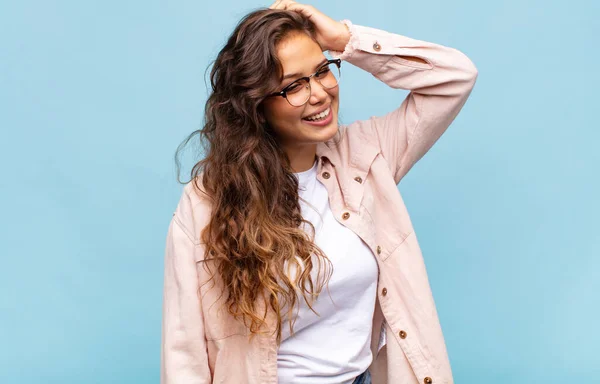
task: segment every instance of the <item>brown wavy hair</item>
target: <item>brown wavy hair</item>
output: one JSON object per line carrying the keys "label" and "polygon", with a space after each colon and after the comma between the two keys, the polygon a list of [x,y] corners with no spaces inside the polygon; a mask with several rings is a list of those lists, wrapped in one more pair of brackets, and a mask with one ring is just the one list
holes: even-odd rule
{"label": "brown wavy hair", "polygon": [[[202,231],[201,238],[206,245],[205,261],[216,261],[216,272],[222,281],[228,310],[235,318],[240,319],[249,327],[251,337],[266,325],[267,309],[271,309],[277,316],[277,341],[281,340],[281,327],[285,313],[289,321],[290,331],[293,332],[294,310],[302,298],[312,310],[311,302],[319,295],[331,276],[331,264],[324,253],[314,242],[314,227],[302,217],[299,201],[297,177],[293,174],[288,157],[278,143],[276,135],[263,116],[262,102],[267,95],[277,90],[284,70],[276,55],[278,44],[292,33],[305,33],[315,41],[315,26],[297,12],[262,9],[248,14],[238,24],[214,62],[210,74],[211,93],[206,103],[203,128],[192,133],[178,148],[176,158],[183,147],[197,136],[205,152],[205,158],[194,165],[190,179],[210,197],[212,211],[209,223]],[[311,234],[300,227],[304,224],[312,230]],[[316,276],[311,275],[314,266]]]}

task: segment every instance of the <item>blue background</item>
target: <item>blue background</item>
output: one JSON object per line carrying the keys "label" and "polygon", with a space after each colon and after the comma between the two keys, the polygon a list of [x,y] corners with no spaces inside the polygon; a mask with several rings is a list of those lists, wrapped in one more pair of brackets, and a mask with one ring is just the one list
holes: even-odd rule
{"label": "blue background", "polygon": [[[174,149],[188,133],[200,127],[207,91],[203,75],[238,20],[251,9],[271,4],[229,0],[206,3],[198,1],[19,1],[0,1],[0,257],[0,383],[158,383],[164,240],[167,228],[182,189],[175,179]],[[466,53],[479,68],[479,80],[463,111],[435,147],[400,184],[424,253],[457,383],[600,383],[600,331],[600,236],[599,125],[593,118],[599,107],[599,3],[590,1],[420,1],[347,0],[313,2],[329,16],[455,47]],[[388,112],[398,105],[406,93],[392,90],[360,70],[346,64],[341,92],[341,120],[345,123]],[[188,151],[186,175],[194,156]]]}

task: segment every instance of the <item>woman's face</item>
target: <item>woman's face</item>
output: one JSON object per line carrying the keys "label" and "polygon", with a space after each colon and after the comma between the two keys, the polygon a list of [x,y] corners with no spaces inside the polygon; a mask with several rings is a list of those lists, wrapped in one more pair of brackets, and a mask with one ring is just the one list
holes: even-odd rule
{"label": "woman's face", "polygon": [[[266,120],[276,133],[280,144],[287,150],[296,152],[306,146],[313,146],[319,142],[324,142],[332,138],[337,133],[338,127],[337,119],[339,102],[339,87],[324,88],[313,76],[310,81],[311,93],[307,102],[300,106],[292,106],[282,97],[269,97],[264,102],[264,112]],[[277,54],[283,68],[283,79],[280,85],[280,90],[299,78],[312,75],[323,64],[326,59],[319,45],[305,33],[297,32],[290,35],[281,41],[278,47]],[[324,119],[314,121],[314,115],[327,110],[330,114]],[[311,118],[312,122],[306,118]]]}

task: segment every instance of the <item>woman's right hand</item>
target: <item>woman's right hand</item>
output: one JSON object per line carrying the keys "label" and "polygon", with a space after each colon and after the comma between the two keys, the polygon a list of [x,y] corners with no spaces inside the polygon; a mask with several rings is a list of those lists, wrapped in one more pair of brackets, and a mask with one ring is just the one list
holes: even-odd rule
{"label": "woman's right hand", "polygon": [[316,28],[316,39],[323,51],[327,50],[344,51],[345,48],[350,38],[350,33],[346,25],[329,17],[310,5],[301,4],[291,0],[278,0],[269,7],[272,9],[289,10],[298,12],[308,19],[313,22]]}

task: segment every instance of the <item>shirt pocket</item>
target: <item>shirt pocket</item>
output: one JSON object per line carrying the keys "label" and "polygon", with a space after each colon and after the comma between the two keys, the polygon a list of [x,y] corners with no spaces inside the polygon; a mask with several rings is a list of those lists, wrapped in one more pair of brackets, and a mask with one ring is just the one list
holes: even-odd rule
{"label": "shirt pocket", "polygon": [[377,156],[373,162],[365,188],[365,194],[361,204],[368,213],[368,221],[365,225],[373,230],[371,234],[374,239],[374,245],[378,257],[384,262],[400,246],[413,231],[411,220],[385,159],[381,156]]}

